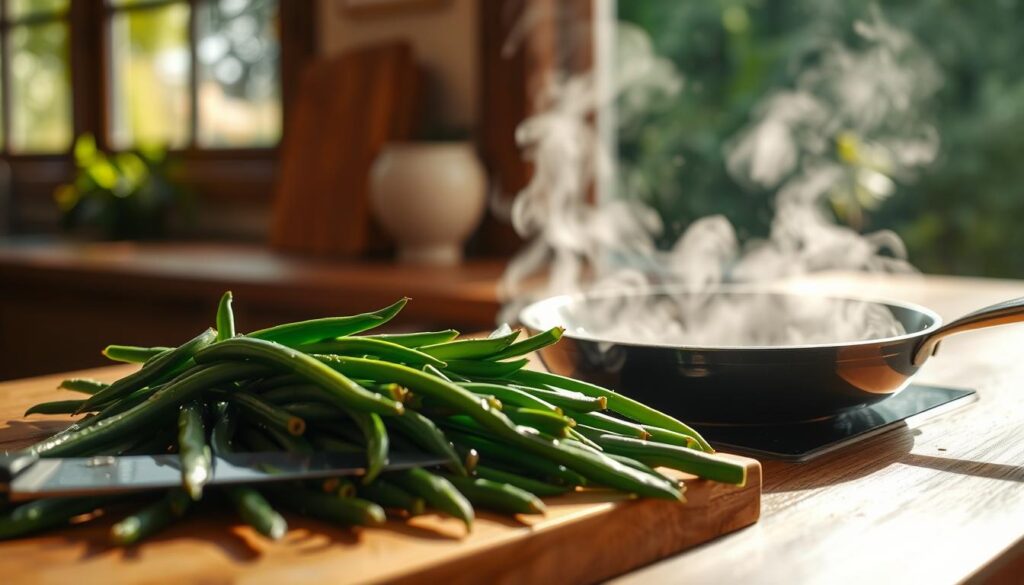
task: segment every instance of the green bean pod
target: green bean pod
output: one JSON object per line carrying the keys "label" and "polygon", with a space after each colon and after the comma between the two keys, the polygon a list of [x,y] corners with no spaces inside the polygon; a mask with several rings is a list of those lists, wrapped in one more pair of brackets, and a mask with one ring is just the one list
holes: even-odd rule
{"label": "green bean pod", "polygon": [[484,361],[457,359],[448,359],[444,372],[454,374],[458,376],[490,378],[500,378],[508,376],[528,365],[529,361],[525,358],[509,361]]}
{"label": "green bean pod", "polygon": [[578,425],[567,429],[567,434],[569,439],[576,441],[598,451],[602,451],[604,450],[586,434],[583,431],[581,427],[585,427],[585,425]]}
{"label": "green bean pod", "polygon": [[666,429],[692,437],[697,440],[702,450],[709,453],[714,451],[708,443],[694,429],[672,417],[626,396],[590,383],[544,372],[522,370],[507,376],[511,380],[531,386],[548,386],[578,392],[589,396],[606,398],[610,410],[643,424]]}
{"label": "green bean pod", "polygon": [[281,405],[281,408],[292,415],[300,418],[310,423],[336,423],[344,420],[346,416],[342,410],[336,408],[331,405],[317,402],[296,402]]}
{"label": "green bean pod", "polygon": [[597,441],[607,452],[632,458],[650,466],[663,466],[693,474],[706,479],[743,486],[746,482],[746,466],[699,451],[677,446],[638,440],[617,435],[602,435]]}
{"label": "green bean pod", "polygon": [[434,423],[428,418],[419,413],[412,410],[408,410],[400,416],[388,418],[387,423],[393,426],[415,442],[419,447],[428,452],[444,457],[448,460],[447,467],[457,474],[465,476],[467,472],[460,457],[446,437]]}
{"label": "green bean pod", "polygon": [[423,498],[413,496],[408,492],[394,484],[382,478],[378,478],[374,481],[358,487],[358,494],[362,497],[375,503],[387,509],[399,510],[410,516],[416,516],[424,513],[426,505]]}
{"label": "green bean pod", "polygon": [[180,490],[170,490],[164,498],[123,519],[110,528],[110,537],[113,544],[120,546],[128,546],[156,533],[165,528],[183,515],[187,511],[189,504],[189,497]]}
{"label": "green bean pod", "polygon": [[442,476],[447,480],[468,499],[473,506],[503,513],[522,514],[543,514],[546,510],[545,504],[535,495],[511,484],[502,483],[486,479],[455,476],[446,474]]}
{"label": "green bean pod", "polygon": [[543,497],[562,495],[573,490],[572,486],[557,485],[527,477],[497,468],[483,465],[476,465],[475,474],[481,478],[493,481],[512,485],[532,494]]}
{"label": "green bean pod", "polygon": [[649,425],[642,425],[642,428],[648,435],[647,439],[653,442],[669,444],[699,450],[703,450],[699,441],[694,437],[666,429]]}
{"label": "green bean pod", "polygon": [[342,337],[299,346],[299,350],[309,354],[326,354],[353,355],[357,356],[370,355],[389,360],[416,366],[431,365],[435,367],[445,367],[445,362],[429,354],[393,343],[376,339],[361,337]]}
{"label": "green bean pod", "polygon": [[558,342],[564,331],[564,327],[555,327],[538,334],[512,344],[497,353],[487,356],[486,359],[491,360],[501,360],[525,355],[533,352]]}
{"label": "green bean pod", "polygon": [[112,383],[106,388],[89,397],[83,405],[81,411],[90,410],[97,405],[109,403],[153,383],[160,382],[162,377],[171,373],[193,357],[195,353],[214,342],[216,338],[216,334],[212,329],[208,329],[201,334],[177,348],[161,354],[152,360],[144,364],[141,369]]}
{"label": "green bean pod", "polygon": [[367,468],[366,473],[361,480],[363,484],[368,484],[376,478],[387,464],[389,447],[389,437],[383,421],[380,416],[375,413],[368,413],[349,410],[345,411],[356,424],[363,436],[366,448]]}
{"label": "green bean pod", "polygon": [[173,348],[159,346],[151,347],[144,347],[125,345],[118,345],[115,344],[106,346],[102,352],[104,356],[113,361],[129,363],[144,363],[160,355],[172,350]]}
{"label": "green bean pod", "polygon": [[474,515],[473,508],[467,499],[446,479],[420,468],[411,469],[389,473],[387,479],[394,482],[400,487],[413,494],[420,497],[430,506],[442,512],[461,520],[469,530],[472,526]]}
{"label": "green bean pod", "polygon": [[232,302],[233,296],[231,291],[226,291],[222,296],[219,302],[216,317],[216,326],[217,334],[216,341],[223,341],[231,338],[236,335],[234,318],[232,307]]}
{"label": "green bean pod", "polygon": [[515,407],[509,407],[501,409],[515,424],[528,426],[550,435],[563,438],[568,436],[568,429],[575,425],[575,421],[570,418],[545,410]]}
{"label": "green bean pod", "polygon": [[386,334],[364,336],[369,339],[375,339],[404,346],[411,348],[420,348],[424,346],[438,344],[447,342],[458,337],[459,332],[453,329],[429,332]]}
{"label": "green bean pod", "polygon": [[516,406],[550,411],[559,414],[563,413],[561,408],[537,396],[518,388],[499,384],[489,383],[469,382],[471,383],[457,383],[460,387],[476,394],[486,394],[493,395],[503,403]]}
{"label": "green bean pod", "polygon": [[242,391],[229,392],[218,390],[210,390],[209,395],[221,400],[225,400],[236,405],[240,411],[252,422],[283,431],[294,436],[300,436],[306,431],[306,424],[304,420],[279,407],[269,403],[252,394]]}
{"label": "green bean pod", "polygon": [[593,428],[602,429],[611,433],[627,436],[639,439],[648,439],[651,435],[643,426],[598,412],[571,412],[569,415],[580,425],[586,425]]}
{"label": "green bean pod", "polygon": [[503,443],[463,430],[452,427],[450,422],[445,425],[445,432],[456,444],[472,448],[479,452],[483,462],[487,463],[496,462],[508,467],[547,481],[569,486],[580,486],[588,484],[586,478],[582,475],[566,467],[543,458],[524,456],[522,452]]}
{"label": "green bean pod", "polygon": [[545,389],[525,386],[517,386],[517,388],[561,408],[575,412],[594,412],[607,409],[607,400],[602,397],[592,397],[577,392],[562,390]]}
{"label": "green bean pod", "polygon": [[240,518],[246,523],[265,536],[274,540],[280,539],[288,531],[287,522],[256,489],[246,486],[229,486],[226,491]]}
{"label": "green bean pod", "polygon": [[204,485],[212,478],[212,459],[210,448],[206,443],[203,422],[203,406],[194,400],[182,406],[178,418],[178,444],[183,488],[189,496],[196,501],[201,499]]}
{"label": "green bean pod", "polygon": [[87,453],[89,449],[101,446],[106,443],[144,429],[199,393],[215,385],[236,380],[264,376],[269,370],[258,364],[243,364],[232,362],[225,362],[202,368],[196,368],[181,375],[150,396],[143,402],[125,411],[75,431],[46,439],[28,448],[27,451],[45,457],[70,456]]}
{"label": "green bean pod", "polygon": [[14,538],[66,524],[71,518],[94,511],[108,502],[110,498],[84,497],[56,498],[39,499],[19,505],[0,513],[0,540]]}
{"label": "green bean pod", "polygon": [[79,412],[85,401],[84,399],[74,399],[70,400],[51,401],[35,404],[25,411],[24,416],[28,416],[32,414],[44,414],[48,415],[61,414],[71,414]]}
{"label": "green bean pod", "polygon": [[197,362],[204,363],[232,360],[250,360],[289,370],[299,375],[322,389],[329,400],[344,408],[388,415],[401,414],[404,409],[402,404],[364,389],[348,378],[310,356],[295,350],[273,342],[242,337],[238,337],[209,346],[198,352],[195,357]]}
{"label": "green bean pod", "polygon": [[452,341],[419,347],[419,350],[444,361],[451,359],[469,359],[480,358],[495,354],[510,346],[519,334],[518,330],[497,338],[465,339]]}
{"label": "green bean pod", "polygon": [[106,388],[109,384],[91,379],[81,378],[70,378],[62,381],[58,387],[59,388],[90,395],[94,394]]}
{"label": "green bean pod", "polygon": [[288,488],[275,488],[270,492],[274,499],[281,501],[284,505],[303,515],[331,521],[344,525],[365,525],[369,526],[381,524],[387,520],[384,510],[378,504],[358,498],[344,498],[311,490],[290,487]]}
{"label": "green bean pod", "polygon": [[376,311],[351,316],[333,317],[284,324],[252,332],[247,337],[270,341],[291,347],[296,347],[307,344],[355,334],[377,327],[389,321],[400,312],[409,299],[404,298],[391,305]]}

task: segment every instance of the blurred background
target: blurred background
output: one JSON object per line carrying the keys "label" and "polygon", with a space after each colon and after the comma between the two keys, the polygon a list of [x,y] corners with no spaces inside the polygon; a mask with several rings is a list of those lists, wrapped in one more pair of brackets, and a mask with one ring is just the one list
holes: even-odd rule
{"label": "blurred background", "polygon": [[[830,174],[819,207],[832,221],[862,233],[891,229],[904,241],[910,263],[927,273],[1006,278],[1024,278],[1024,231],[1015,228],[1024,214],[1024,164],[1024,38],[1018,33],[1024,2],[1004,0],[975,4],[944,0],[706,0],[0,0],[0,379],[95,365],[105,343],[169,344],[205,325],[222,290],[233,289],[244,330],[287,319],[373,309],[406,294],[415,298],[399,327],[458,326],[472,330],[492,326],[501,305],[497,283],[524,241],[510,225],[515,199],[537,168],[517,140],[517,127],[563,103],[567,79],[586,78],[598,87],[653,54],[661,92],[615,94],[584,117],[597,130],[571,139],[594,144],[614,165],[609,180],[581,187],[589,199],[621,198],[644,202],[659,218],[658,244],[668,248],[696,219],[717,213],[729,219],[742,242],[770,233],[777,197],[816,171]],[[41,342],[61,338],[60,355],[39,353]]]}

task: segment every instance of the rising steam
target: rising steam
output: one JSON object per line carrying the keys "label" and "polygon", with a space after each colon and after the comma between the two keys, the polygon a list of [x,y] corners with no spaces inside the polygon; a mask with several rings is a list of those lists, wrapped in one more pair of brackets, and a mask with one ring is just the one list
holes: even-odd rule
{"label": "rising steam", "polygon": [[[529,297],[612,289],[646,293],[656,286],[670,285],[704,293],[732,283],[765,283],[822,270],[909,271],[904,245],[892,231],[863,234],[832,219],[837,214],[853,226],[861,224],[860,212],[894,193],[897,181],[912,181],[916,171],[936,158],[939,137],[922,113],[942,80],[931,59],[909,35],[889,24],[875,8],[869,20],[855,23],[856,46],[822,45],[815,63],[799,72],[793,84],[767,95],[752,111],[750,123],[725,144],[728,172],[739,185],[775,190],[775,216],[767,239],[740,242],[729,220],[719,215],[696,220],[669,250],[659,249],[654,242],[664,229],[657,213],[629,193],[595,196],[595,185],[608,185],[615,172],[608,146],[600,141],[592,120],[613,104],[618,125],[634,124],[656,97],[677,97],[687,89],[683,77],[669,61],[657,55],[647,34],[631,24],[615,24],[615,61],[609,82],[599,83],[594,72],[553,81],[539,100],[540,113],[522,123],[516,135],[525,157],[534,163],[534,178],[513,203],[512,222],[528,244],[510,264],[502,282],[511,313]],[[604,302],[588,306],[587,333],[661,342],[743,344],[811,343],[899,334],[899,324],[879,312],[878,305],[861,304],[837,311],[833,305],[803,306],[769,323],[763,315],[767,307],[733,299],[708,306],[709,294],[641,295],[635,301]]]}

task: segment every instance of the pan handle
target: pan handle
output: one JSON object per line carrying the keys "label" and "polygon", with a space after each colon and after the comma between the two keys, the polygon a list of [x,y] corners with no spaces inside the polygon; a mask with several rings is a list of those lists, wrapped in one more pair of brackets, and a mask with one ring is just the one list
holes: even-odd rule
{"label": "pan handle", "polygon": [[998,303],[981,309],[980,309],[951,322],[935,330],[923,338],[915,351],[913,363],[916,367],[922,365],[927,358],[934,354],[940,341],[950,335],[970,330],[1017,322],[1024,322],[1024,297]]}

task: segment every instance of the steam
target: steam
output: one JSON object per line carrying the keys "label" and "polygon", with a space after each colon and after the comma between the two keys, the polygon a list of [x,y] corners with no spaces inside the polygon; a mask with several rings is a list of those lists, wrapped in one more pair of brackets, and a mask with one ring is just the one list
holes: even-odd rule
{"label": "steam", "polygon": [[[760,301],[711,296],[713,289],[735,283],[766,283],[821,270],[911,271],[903,244],[894,232],[858,233],[862,209],[870,209],[895,192],[897,181],[907,182],[938,154],[938,134],[924,117],[925,105],[939,87],[942,79],[931,59],[909,35],[891,25],[875,7],[867,20],[855,23],[856,45],[822,44],[812,65],[802,69],[791,85],[767,95],[753,110],[750,122],[725,144],[728,173],[739,185],[775,191],[775,215],[767,239],[741,242],[726,217],[714,216],[696,220],[669,250],[659,249],[654,242],[664,229],[657,213],[628,192],[595,197],[595,186],[612,184],[616,171],[606,144],[602,144],[592,119],[613,104],[618,126],[634,125],[656,100],[677,98],[687,89],[682,74],[655,52],[649,37],[639,27],[617,23],[613,76],[599,84],[595,72],[554,80],[538,100],[540,112],[520,125],[516,139],[536,170],[531,182],[518,196],[512,210],[512,225],[529,242],[508,268],[502,284],[510,315],[529,297],[613,289],[637,293],[630,301],[614,300],[588,304],[585,333],[661,342],[739,344],[807,343],[897,335],[901,325],[881,306],[858,302],[838,309],[827,302],[769,309]],[[686,289],[686,295],[646,294],[666,286]],[[841,216],[849,225],[836,224],[832,215]],[[766,321],[765,312],[780,316]]]}

